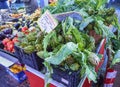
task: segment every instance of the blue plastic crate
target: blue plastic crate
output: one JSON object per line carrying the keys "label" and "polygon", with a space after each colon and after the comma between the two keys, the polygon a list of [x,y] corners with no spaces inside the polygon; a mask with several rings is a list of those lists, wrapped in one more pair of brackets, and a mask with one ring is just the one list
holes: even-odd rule
{"label": "blue plastic crate", "polygon": [[21,63],[25,64],[37,70],[39,70],[43,69],[44,66],[43,63],[44,60],[43,59],[38,57],[36,53],[37,52],[34,52],[30,54],[25,53],[23,49],[17,46],[15,46],[15,54],[18,58],[20,62]]}
{"label": "blue plastic crate", "polygon": [[59,66],[59,68],[55,67],[53,67],[53,71],[52,78],[57,81],[63,84],[67,87],[77,87],[81,79],[80,74],[80,70],[76,71],[68,70],[61,70]]}

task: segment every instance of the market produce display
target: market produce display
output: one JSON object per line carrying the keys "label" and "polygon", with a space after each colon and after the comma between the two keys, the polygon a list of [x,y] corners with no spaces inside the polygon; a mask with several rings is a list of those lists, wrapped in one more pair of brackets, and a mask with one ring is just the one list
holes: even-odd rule
{"label": "market produce display", "polygon": [[3,30],[0,32],[0,38],[1,44],[2,46],[0,47],[7,51],[12,52],[14,52],[14,43],[17,42],[17,38],[14,34],[13,36],[13,32],[12,28],[7,28]]}
{"label": "market produce display", "polygon": [[[47,68],[45,80],[45,86],[47,86],[49,82],[49,78],[51,77],[54,70],[54,67],[57,68],[62,71],[69,71],[69,73],[75,72],[79,71],[80,78],[86,75],[90,82],[91,81],[96,82],[97,74],[97,72],[95,72],[95,66],[99,65],[100,59],[104,56],[95,52],[102,39],[105,38],[107,39],[106,48],[108,48],[112,51],[111,58],[111,64],[113,65],[120,61],[117,57],[119,57],[119,44],[120,37],[119,33],[120,29],[120,25],[118,22],[117,16],[115,13],[115,9],[113,8],[106,8],[105,5],[107,2],[107,0],[101,0],[103,1],[97,0],[59,0],[42,9],[38,8],[34,13],[28,16],[29,15],[23,14],[24,15],[13,14],[10,16],[17,18],[19,22],[13,22],[15,23],[9,26],[4,25],[0,26],[0,40],[2,43],[4,47],[3,49],[13,53],[16,52],[13,46],[17,46],[19,49],[23,50],[22,55],[26,54],[30,54],[30,55],[35,52],[39,58],[43,59],[45,67]],[[57,27],[51,31],[52,32],[47,33],[41,29],[41,26],[40,26],[38,21],[42,16],[48,10],[58,23]],[[114,33],[112,28],[111,27],[112,26],[116,29]],[[73,87],[75,86],[71,86],[69,87]]]}
{"label": "market produce display", "polygon": [[[43,10],[44,13],[46,9],[49,9],[51,13],[55,14],[72,11],[76,11],[80,13],[83,17],[83,19],[82,21],[74,20],[73,22],[76,28],[76,30],[77,28],[79,33],[79,31],[81,32],[89,35],[94,37],[95,41],[95,44],[98,44],[101,39],[104,38],[111,39],[109,38],[114,38],[116,37],[114,33],[110,29],[109,25],[114,25],[112,26],[117,27],[118,32],[120,28],[119,25],[115,12],[114,8],[105,8],[105,3],[107,2],[106,0],[100,1],[97,0],[93,1],[92,0],[86,1],[75,0],[75,2],[73,1],[66,1],[68,0],[62,1],[60,0],[60,2],[59,0],[55,6],[49,6],[44,9]],[[63,60],[61,60],[60,59],[62,59],[62,56],[59,57],[59,53],[62,52],[63,52],[63,54],[61,53],[61,55],[66,55],[64,53],[66,53],[62,50],[62,46],[61,49],[55,54],[49,54],[53,56],[51,56],[46,58],[45,60],[51,64],[57,65],[61,64],[59,63],[61,61],[64,61],[66,56],[64,58],[63,56]],[[96,74],[92,72],[89,72],[93,70],[94,72],[94,69],[92,68],[87,63],[83,62],[83,64],[81,64],[83,67],[81,68],[83,68],[85,63],[85,67],[88,65],[89,69],[86,68],[86,71],[84,71],[84,73],[87,72],[88,76],[88,78],[93,80],[95,83],[95,78],[93,78]],[[98,64],[99,60],[94,54],[88,55],[89,53],[88,53],[86,58],[86,59],[90,60],[87,62],[92,62],[93,66],[95,64],[96,65]],[[80,50],[78,51],[82,52],[82,57],[79,57],[80,58],[84,58],[86,53],[87,48],[83,48],[85,47],[81,45],[83,44],[80,44],[84,50]],[[63,25],[68,25],[70,26],[73,24],[69,23],[64,24],[64,20],[62,23],[62,25],[63,29],[66,29],[66,30],[70,28],[68,27],[66,28],[67,27],[63,27]],[[59,59],[59,60],[59,62],[57,61],[58,63],[57,63],[54,61],[52,61],[56,59],[56,60]],[[96,60],[94,64],[93,62],[92,58]],[[65,30],[62,31],[67,35],[67,33],[65,33]],[[76,36],[77,34],[77,33],[73,30],[75,33]],[[71,28],[74,29],[74,27],[70,27]],[[73,42],[75,41],[71,40],[69,40]],[[45,43],[45,40],[42,42]],[[79,47],[79,42],[77,42],[78,44]],[[92,77],[89,77],[89,75],[92,76]],[[81,40],[78,41],[82,42]],[[67,20],[66,18],[65,22]],[[86,44],[84,43],[83,43],[84,45]],[[94,49],[90,50],[93,51],[93,50]],[[67,57],[69,55],[68,53]],[[93,57],[90,56],[93,55],[91,56],[95,56]],[[82,61],[82,60],[83,59],[79,60]],[[92,69],[90,70],[89,70],[90,68]],[[93,73],[93,77],[92,74],[91,73]],[[74,38],[76,39],[75,36]],[[70,46],[73,47],[75,46]],[[50,37],[49,35],[48,37]],[[79,37],[78,35],[77,37]],[[78,55],[80,56],[80,54]],[[72,64],[74,64],[73,62]],[[47,65],[49,65],[48,63]],[[55,38],[55,35],[54,36]],[[51,42],[51,39],[50,40]],[[75,55],[74,56],[75,58]]]}

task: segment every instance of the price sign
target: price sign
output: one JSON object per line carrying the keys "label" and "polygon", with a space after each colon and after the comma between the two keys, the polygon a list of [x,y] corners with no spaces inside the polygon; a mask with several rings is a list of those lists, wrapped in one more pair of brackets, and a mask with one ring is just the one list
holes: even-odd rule
{"label": "price sign", "polygon": [[37,20],[39,27],[40,25],[41,30],[46,32],[49,33],[58,25],[58,23],[49,11],[47,10],[38,20],[38,22]]}

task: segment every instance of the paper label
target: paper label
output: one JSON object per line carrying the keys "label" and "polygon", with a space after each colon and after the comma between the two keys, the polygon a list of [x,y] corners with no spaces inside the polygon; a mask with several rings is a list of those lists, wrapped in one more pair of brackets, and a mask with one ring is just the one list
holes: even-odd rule
{"label": "paper label", "polygon": [[61,81],[68,85],[70,83],[68,81],[63,78],[61,78]]}
{"label": "paper label", "polygon": [[49,11],[47,10],[38,20],[38,25],[40,26],[41,30],[46,32],[49,33],[58,25],[58,23]]}

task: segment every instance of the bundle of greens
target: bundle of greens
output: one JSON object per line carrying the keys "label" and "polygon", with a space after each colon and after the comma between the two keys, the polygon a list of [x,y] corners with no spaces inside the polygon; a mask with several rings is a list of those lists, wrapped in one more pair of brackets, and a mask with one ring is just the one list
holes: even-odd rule
{"label": "bundle of greens", "polygon": [[[74,19],[74,17],[67,17],[62,21],[59,22],[57,27],[52,31],[51,32],[46,34],[47,33],[42,32],[38,34],[39,33],[36,33],[41,31],[32,32],[28,34],[20,33],[19,41],[18,45],[24,49],[26,53],[32,53],[33,51],[37,51],[37,55],[41,58],[42,58],[46,61],[44,63],[47,68],[47,77],[51,77],[50,76],[52,72],[52,65],[60,67],[62,67],[66,70],[70,70],[75,71],[81,69],[81,73],[80,71],[81,76],[85,75],[86,74],[89,80],[96,82],[96,79],[97,75],[95,71],[95,66],[99,63],[101,56],[95,54],[95,46],[96,36],[93,35],[100,35],[102,39],[103,38],[108,38],[106,39],[111,40],[111,38],[116,38],[120,37],[119,36],[120,26],[118,22],[117,17],[113,8],[105,8],[105,4],[107,3],[107,0],[58,0],[58,2],[51,6],[52,5],[45,7],[42,11],[43,14],[46,10],[49,10],[53,15],[61,13],[73,11],[78,13],[82,15],[83,19],[82,21],[80,20]],[[116,37],[112,31],[108,26],[112,25],[117,28],[118,34],[117,32],[117,37]],[[96,34],[89,36],[91,31],[95,31]],[[46,78],[45,81],[48,82],[48,78]]]}
{"label": "bundle of greens", "polygon": [[81,69],[81,76],[85,75],[86,74],[89,79],[95,82],[96,82],[96,75],[97,77],[95,70],[94,71],[94,66],[98,65],[100,59],[97,54],[93,53],[95,52],[95,42],[94,38],[84,33],[80,32],[78,28],[75,26],[74,22],[75,20],[73,18],[69,17],[67,19],[62,21],[56,28],[55,30],[45,35],[44,39],[43,40],[43,46],[44,50],[42,51],[37,52],[37,54],[40,58],[44,58],[45,62],[45,65],[48,69],[49,75],[52,71],[52,67],[51,65],[62,67],[66,70],[79,71],[77,70]]}
{"label": "bundle of greens", "polygon": [[25,53],[28,53],[29,54],[34,52],[43,50],[42,41],[44,37],[44,34],[40,32],[40,31],[36,29],[37,30],[35,30],[31,32],[30,31],[26,33],[28,34],[23,33],[25,32],[18,32],[17,36],[18,34],[18,43],[17,41],[16,46],[18,46],[18,47],[23,49]]}
{"label": "bundle of greens", "polygon": [[[51,6],[52,5],[45,7],[42,11],[43,14],[46,10],[49,10],[53,15],[55,14],[73,11],[80,13],[82,15],[83,19],[82,21],[73,19],[74,18],[69,17],[59,23],[55,30],[48,34],[46,34],[43,40],[43,48],[44,50],[37,53],[39,57],[44,58],[45,60],[45,64],[48,70],[48,72],[51,72],[52,74],[52,69],[51,64],[57,66],[61,66],[65,68],[66,69],[70,69],[74,71],[79,70],[81,67],[81,76],[84,76],[82,75],[87,74],[87,77],[95,82],[96,82],[96,73],[94,69],[94,66],[98,64],[100,60],[98,56],[94,53],[95,47],[95,41],[96,36],[89,36],[90,31],[93,30],[94,30],[96,34],[93,35],[95,35],[97,34],[101,36],[101,38],[106,38],[110,39],[112,38],[116,38],[116,37],[112,31],[111,29],[110,31],[109,25],[112,25],[117,28],[118,32],[120,28],[117,18],[117,17],[115,13],[115,9],[113,8],[105,8],[105,6],[107,2],[107,0],[58,0],[58,2]],[[50,73],[47,74],[50,75]]]}
{"label": "bundle of greens", "polygon": [[105,8],[105,6],[107,2],[107,0],[101,0],[103,1],[95,0],[86,0],[88,1],[84,0],[58,0],[58,1],[55,6],[49,6],[43,9],[43,13],[44,12],[48,9],[53,14],[66,12],[73,11],[79,12],[83,17],[84,18],[82,22],[76,22],[79,28],[79,30],[83,31],[88,32],[91,30],[95,30],[95,32],[103,37],[109,37],[107,38],[115,37],[115,36],[111,31],[109,27],[109,25],[114,25],[114,27],[116,27],[119,31],[120,27],[117,19],[117,17],[115,13],[115,9],[113,8]]}

